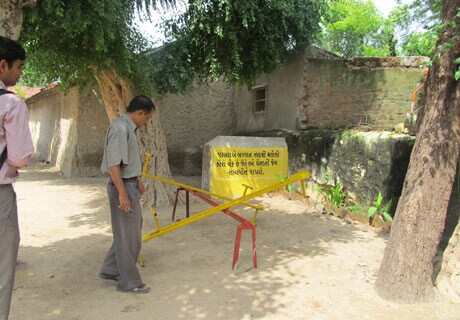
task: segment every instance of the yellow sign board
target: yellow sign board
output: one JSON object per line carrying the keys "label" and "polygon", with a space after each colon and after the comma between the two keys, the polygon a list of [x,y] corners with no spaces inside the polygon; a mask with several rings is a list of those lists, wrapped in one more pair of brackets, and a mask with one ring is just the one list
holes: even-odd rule
{"label": "yellow sign board", "polygon": [[234,197],[239,197],[243,195],[247,185],[254,190],[247,190],[248,194],[254,191],[280,182],[287,177],[288,169],[288,152],[287,147],[280,147],[213,147],[211,153],[211,176],[210,191],[223,196]]}

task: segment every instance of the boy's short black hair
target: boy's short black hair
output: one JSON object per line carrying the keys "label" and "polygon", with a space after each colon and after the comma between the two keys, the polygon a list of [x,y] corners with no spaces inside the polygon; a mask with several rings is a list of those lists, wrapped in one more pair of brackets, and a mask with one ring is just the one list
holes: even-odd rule
{"label": "boy's short black hair", "polygon": [[138,95],[132,99],[127,107],[126,111],[130,113],[132,113],[138,110],[143,110],[147,113],[149,113],[153,110],[155,110],[155,106],[151,99],[144,95]]}
{"label": "boy's short black hair", "polygon": [[24,48],[17,42],[11,39],[1,36],[0,37],[0,61],[2,60],[6,60],[8,64],[9,68],[11,68],[15,60],[25,60],[26,58],[26,54]]}

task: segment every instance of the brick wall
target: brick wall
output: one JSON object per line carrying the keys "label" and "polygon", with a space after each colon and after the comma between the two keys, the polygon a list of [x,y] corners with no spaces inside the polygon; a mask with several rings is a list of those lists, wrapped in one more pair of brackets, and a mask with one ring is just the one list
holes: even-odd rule
{"label": "brick wall", "polygon": [[360,125],[368,125],[383,129],[390,129],[399,123],[404,122],[406,113],[410,110],[412,93],[423,79],[421,66],[428,61],[425,57],[408,57],[406,58],[356,58],[347,61],[341,60],[305,59],[303,83],[307,98],[303,101],[301,122],[302,128],[335,128],[352,127]]}

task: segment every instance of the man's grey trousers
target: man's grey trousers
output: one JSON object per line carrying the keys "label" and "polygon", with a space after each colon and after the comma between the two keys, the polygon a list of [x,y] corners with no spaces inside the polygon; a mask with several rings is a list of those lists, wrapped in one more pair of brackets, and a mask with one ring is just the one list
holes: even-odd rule
{"label": "man's grey trousers", "polygon": [[7,320],[9,315],[10,306],[14,282],[16,263],[20,239],[18,223],[16,197],[12,184],[5,184],[0,186],[0,320]]}
{"label": "man's grey trousers", "polygon": [[127,213],[118,208],[119,202],[119,194],[113,182],[109,181],[107,188],[111,214],[113,238],[113,242],[103,262],[100,273],[113,275],[119,275],[119,282],[118,286],[120,289],[127,290],[143,286],[143,284],[137,266],[137,262],[140,252],[141,246],[143,217],[140,202],[141,195],[138,189],[137,178],[123,180],[131,203],[132,212]]}

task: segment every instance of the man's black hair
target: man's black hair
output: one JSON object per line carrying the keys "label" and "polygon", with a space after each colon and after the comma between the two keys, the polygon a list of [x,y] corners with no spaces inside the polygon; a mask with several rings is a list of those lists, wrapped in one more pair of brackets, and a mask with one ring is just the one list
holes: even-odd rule
{"label": "man's black hair", "polygon": [[1,36],[0,37],[0,61],[2,60],[6,60],[8,64],[9,68],[11,68],[15,60],[25,60],[26,58],[26,54],[24,48],[17,42],[11,39]]}
{"label": "man's black hair", "polygon": [[155,106],[151,99],[144,95],[139,95],[135,97],[134,97],[129,104],[126,110],[127,112],[132,113],[138,110],[143,110],[147,113],[149,113],[153,110],[155,110]]}

